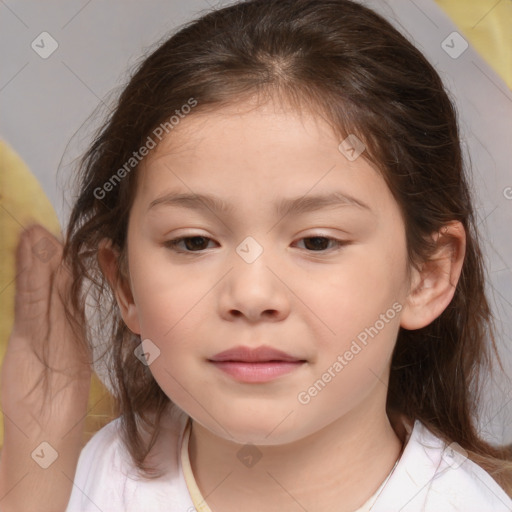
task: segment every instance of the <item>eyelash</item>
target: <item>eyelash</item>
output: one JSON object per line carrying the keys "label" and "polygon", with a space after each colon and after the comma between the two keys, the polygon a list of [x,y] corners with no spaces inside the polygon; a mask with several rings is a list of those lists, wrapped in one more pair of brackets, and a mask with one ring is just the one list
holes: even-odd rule
{"label": "eyelash", "polygon": [[[177,253],[188,255],[198,255],[203,254],[205,250],[193,251],[184,250],[176,249],[177,245],[181,242],[186,240],[190,240],[196,238],[201,238],[207,240],[212,240],[211,238],[200,235],[194,235],[196,236],[180,237],[164,242],[164,246],[172,250]],[[337,239],[336,238],[318,235],[313,236],[304,237],[299,240],[318,239],[323,239],[334,242],[336,246],[335,250],[339,249],[344,246],[349,245],[350,242]],[[313,253],[325,253],[329,250],[324,249],[319,251],[307,251]]]}

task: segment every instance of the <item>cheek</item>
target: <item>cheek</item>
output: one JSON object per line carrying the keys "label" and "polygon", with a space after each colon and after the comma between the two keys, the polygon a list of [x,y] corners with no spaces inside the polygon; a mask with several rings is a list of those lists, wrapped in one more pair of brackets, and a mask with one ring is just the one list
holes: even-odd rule
{"label": "cheek", "polygon": [[[204,276],[170,264],[162,251],[153,249],[145,252],[141,243],[133,251],[130,272],[135,303],[141,331],[141,338],[150,340],[158,347],[159,355],[150,366],[150,370],[163,390],[179,405],[182,400],[183,388],[180,383],[190,388],[189,376],[194,375],[195,380],[200,373],[200,359],[205,350],[204,307],[212,308],[210,292],[216,283],[212,276],[210,283]],[[207,330],[205,335],[211,335]]]}
{"label": "cheek", "polygon": [[405,273],[405,258],[402,253],[386,254],[376,248],[369,250],[367,246],[364,251],[355,251],[326,279],[321,279],[308,296],[315,314],[322,322],[312,316],[310,325],[316,325],[315,341],[317,350],[317,359],[311,373],[307,387],[302,388],[304,401],[317,402],[315,407],[339,409],[340,403],[349,410],[376,386],[383,386],[385,391],[386,376],[399,329],[403,298],[401,290]]}
{"label": "cheek", "polygon": [[384,309],[384,316],[363,327],[357,326],[350,322],[338,324],[337,336],[323,337],[321,341],[324,346],[319,351],[319,356],[308,378],[296,397],[297,402],[304,408],[303,414],[323,416],[323,422],[329,422],[357,407],[371,394],[382,397],[383,403],[387,394],[388,371],[399,327],[399,315],[397,311],[400,307],[399,303],[394,303],[395,307]]}
{"label": "cheek", "polygon": [[[306,303],[311,309],[311,325],[315,325],[317,339],[327,347],[331,346],[340,350],[347,348],[351,341],[361,333],[364,342],[364,331],[377,325],[378,331],[388,331],[389,324],[394,322],[398,325],[398,315],[403,299],[401,289],[405,275],[403,261],[384,256],[376,257],[377,252],[366,249],[362,251],[355,251],[333,270],[329,269],[324,270],[322,275],[318,275],[314,285],[311,280],[301,291],[301,296],[308,298]],[[397,331],[398,326],[394,326],[392,330]]]}
{"label": "cheek", "polygon": [[198,274],[186,270],[179,266],[173,265],[167,260],[165,252],[152,248],[145,253],[142,246],[132,252],[133,261],[130,261],[130,272],[133,294],[141,329],[141,335],[147,338],[157,340],[165,344],[179,332],[182,339],[185,326],[198,325],[194,316],[199,310],[198,306],[214,285],[214,281],[210,282]]}

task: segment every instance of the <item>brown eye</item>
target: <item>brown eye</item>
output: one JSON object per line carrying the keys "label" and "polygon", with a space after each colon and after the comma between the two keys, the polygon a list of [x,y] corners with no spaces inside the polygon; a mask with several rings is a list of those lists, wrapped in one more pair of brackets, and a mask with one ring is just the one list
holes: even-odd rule
{"label": "brown eye", "polygon": [[[191,237],[182,237],[171,240],[165,242],[165,246],[174,249],[178,252],[199,252],[206,249],[210,240],[212,240],[207,237],[201,236],[195,236]],[[176,249],[182,241],[184,244],[185,250],[180,248]]]}
{"label": "brown eye", "polygon": [[344,241],[328,237],[320,236],[314,236],[312,237],[305,237],[300,240],[304,242],[304,247],[309,251],[316,252],[320,252],[325,251],[329,249],[329,244],[332,243],[334,244],[334,248],[338,248],[349,243]]}
{"label": "brown eye", "polygon": [[304,239],[305,241],[305,246],[308,250],[312,250],[316,251],[319,250],[321,251],[326,249],[329,244],[330,240],[324,237],[308,237]]}

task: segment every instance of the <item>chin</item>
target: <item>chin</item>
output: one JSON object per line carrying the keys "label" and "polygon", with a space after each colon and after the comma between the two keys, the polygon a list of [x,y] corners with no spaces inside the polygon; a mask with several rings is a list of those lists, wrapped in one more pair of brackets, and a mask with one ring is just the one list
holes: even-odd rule
{"label": "chin", "polygon": [[300,439],[302,437],[299,432],[294,430],[292,422],[287,421],[294,415],[292,414],[286,418],[286,415],[270,416],[252,414],[246,415],[242,418],[230,417],[228,422],[223,422],[224,431],[219,425],[207,425],[207,428],[217,435],[229,441],[235,441],[240,444],[248,444],[266,446],[272,446],[290,443]]}

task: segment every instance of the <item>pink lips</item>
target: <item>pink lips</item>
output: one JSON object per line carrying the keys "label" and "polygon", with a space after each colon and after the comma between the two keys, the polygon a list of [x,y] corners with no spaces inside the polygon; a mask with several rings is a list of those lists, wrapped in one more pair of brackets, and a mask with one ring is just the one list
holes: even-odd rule
{"label": "pink lips", "polygon": [[208,360],[212,363],[219,369],[241,382],[256,383],[261,383],[269,381],[280,376],[291,372],[301,366],[305,361],[269,347],[263,346],[253,349],[241,346],[217,354]]}

